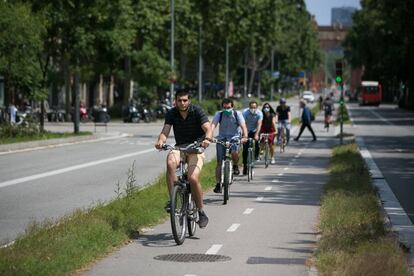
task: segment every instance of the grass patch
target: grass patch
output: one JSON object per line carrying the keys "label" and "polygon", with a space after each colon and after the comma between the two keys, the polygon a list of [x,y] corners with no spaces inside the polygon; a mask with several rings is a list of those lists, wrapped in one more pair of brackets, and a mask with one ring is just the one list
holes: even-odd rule
{"label": "grass patch", "polygon": [[[115,188],[116,199],[107,204],[102,204],[87,210],[79,210],[57,221],[49,221],[41,223],[33,223],[22,236],[18,238],[14,244],[6,248],[0,248],[0,275],[65,275],[85,266],[97,258],[101,257],[120,246],[139,233],[140,229],[156,224],[166,219],[168,215],[164,210],[164,205],[168,198],[165,174],[158,178],[154,184],[139,190],[135,184],[135,176],[133,166],[128,172],[128,180],[124,186],[117,184]],[[210,189],[215,183],[214,177],[215,165],[215,160],[205,164],[200,178],[204,189]]]}
{"label": "grass patch", "polygon": [[369,174],[355,144],[334,147],[330,168],[330,180],[324,188],[321,205],[320,223],[319,227],[322,233],[322,237],[318,244],[318,248],[315,254],[316,263],[321,275],[410,275],[404,254],[395,241],[386,230],[379,210],[378,199]]}

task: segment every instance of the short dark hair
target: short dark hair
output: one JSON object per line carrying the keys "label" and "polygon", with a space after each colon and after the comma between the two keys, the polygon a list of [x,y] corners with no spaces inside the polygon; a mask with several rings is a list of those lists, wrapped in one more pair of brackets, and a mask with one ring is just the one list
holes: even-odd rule
{"label": "short dark hair", "polygon": [[191,97],[191,95],[188,90],[184,89],[180,89],[182,90],[178,90],[175,95],[175,99],[179,98],[177,97],[188,96],[189,100]]}
{"label": "short dark hair", "polygon": [[257,101],[253,100],[249,102],[249,106],[253,104],[256,104],[256,107],[258,105]]}
{"label": "short dark hair", "polygon": [[222,107],[225,103],[226,104],[230,103],[233,108],[234,105],[233,100],[228,98],[224,98],[222,101]]}

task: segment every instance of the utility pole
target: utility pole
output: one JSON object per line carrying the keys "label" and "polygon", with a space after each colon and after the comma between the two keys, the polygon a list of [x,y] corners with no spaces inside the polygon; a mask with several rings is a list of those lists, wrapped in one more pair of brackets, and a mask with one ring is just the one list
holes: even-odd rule
{"label": "utility pole", "polygon": [[198,50],[199,54],[198,63],[198,97],[200,103],[202,99],[203,81],[202,75],[203,71],[203,67],[202,50],[202,23],[200,22],[199,30],[198,45],[199,46]]}
{"label": "utility pole", "polygon": [[270,97],[270,101],[274,100],[273,99],[274,89],[274,80],[273,76],[274,68],[274,50],[272,47],[271,54],[271,86]]}
{"label": "utility pole", "polygon": [[225,53],[226,54],[225,61],[226,64],[225,65],[225,98],[228,98],[229,78],[229,45],[228,38],[226,38],[226,42]]}
{"label": "utility pole", "polygon": [[247,86],[248,70],[248,55],[246,51],[245,55],[245,59],[244,76],[244,99],[248,98],[247,97]]}
{"label": "utility pole", "polygon": [[[174,13],[175,9],[175,4],[174,0],[171,0],[171,50],[170,59],[171,69],[174,74],[175,72],[174,55],[175,49],[174,50],[175,39],[174,37],[175,21]],[[170,80],[170,101],[171,105],[173,105],[174,97],[174,81]]]}

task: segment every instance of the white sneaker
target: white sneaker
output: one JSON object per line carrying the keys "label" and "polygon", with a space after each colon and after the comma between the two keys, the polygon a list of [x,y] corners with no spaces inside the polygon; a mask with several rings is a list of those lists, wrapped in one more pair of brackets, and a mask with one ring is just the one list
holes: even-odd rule
{"label": "white sneaker", "polygon": [[271,160],[271,164],[275,164],[275,159],[273,157]]}

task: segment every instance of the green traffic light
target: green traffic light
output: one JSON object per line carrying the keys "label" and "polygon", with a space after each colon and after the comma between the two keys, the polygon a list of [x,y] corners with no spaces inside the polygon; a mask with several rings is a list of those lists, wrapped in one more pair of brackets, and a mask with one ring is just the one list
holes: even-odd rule
{"label": "green traffic light", "polygon": [[335,80],[336,80],[337,83],[341,83],[342,81],[342,77],[340,76],[336,76]]}

